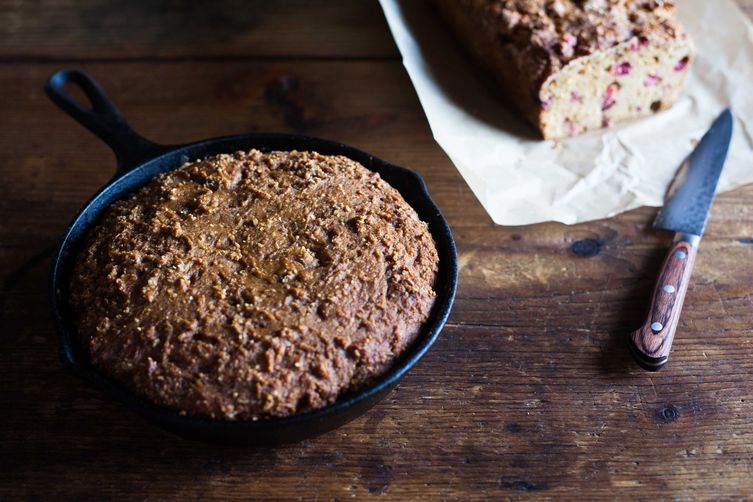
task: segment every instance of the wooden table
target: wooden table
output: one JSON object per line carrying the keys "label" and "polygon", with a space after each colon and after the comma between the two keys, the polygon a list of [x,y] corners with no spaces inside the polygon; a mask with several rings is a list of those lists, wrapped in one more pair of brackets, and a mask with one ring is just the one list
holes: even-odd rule
{"label": "wooden table", "polygon": [[[625,331],[639,320],[669,236],[650,230],[655,209],[641,209],[607,220],[570,227],[553,223],[516,228],[494,226],[432,136],[377,3],[354,0],[165,2],[143,0],[115,3],[102,0],[19,2],[0,1],[0,147],[0,498],[135,499],[176,498],[346,500],[353,498],[460,500],[519,498],[526,492],[555,499],[570,497],[744,497],[753,494],[753,336],[753,185],[721,196],[714,207],[700,254],[670,366],[656,374],[645,373],[632,363],[623,345]],[[460,256],[460,284],[455,309],[437,344],[389,398],[359,419],[323,437],[275,449],[243,449],[188,442],[156,429],[68,374],[59,363],[47,299],[49,257],[58,237],[85,200],[113,174],[114,160],[105,146],[56,109],[41,92],[46,76],[60,67],[81,67],[99,79],[135,127],[147,137],[166,144],[250,131],[294,131],[340,140],[421,172],[453,229]],[[739,1],[753,15],[753,0]]]}

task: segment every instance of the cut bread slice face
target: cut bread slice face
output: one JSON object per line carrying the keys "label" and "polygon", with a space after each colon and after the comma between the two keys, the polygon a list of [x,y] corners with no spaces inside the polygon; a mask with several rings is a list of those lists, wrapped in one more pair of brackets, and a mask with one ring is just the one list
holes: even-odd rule
{"label": "cut bread slice face", "polygon": [[559,139],[577,135],[586,131],[610,126],[622,121],[652,114],[669,107],[674,103],[688,73],[693,59],[693,47],[688,37],[684,36],[671,38],[659,36],[653,39],[646,37],[635,37],[609,49],[575,59],[547,78],[539,90],[540,110],[537,117],[533,117],[534,123],[546,139]]}

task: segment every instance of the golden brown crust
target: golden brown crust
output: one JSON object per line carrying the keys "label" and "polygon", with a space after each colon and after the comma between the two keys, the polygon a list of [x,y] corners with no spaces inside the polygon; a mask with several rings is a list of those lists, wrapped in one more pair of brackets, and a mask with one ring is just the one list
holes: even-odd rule
{"label": "golden brown crust", "polygon": [[438,260],[435,245],[425,225],[395,190],[374,173],[348,158],[305,152],[261,152],[252,150],[198,161],[158,177],[127,199],[112,204],[92,231],[74,269],[71,290],[81,334],[94,364],[123,384],[155,402],[189,414],[227,419],[254,419],[267,416],[283,416],[320,407],[384,372],[413,340],[427,318],[435,297],[433,289]]}
{"label": "golden brown crust", "polygon": [[[658,0],[436,0],[462,39],[483,65],[490,69],[502,84],[507,98],[547,137],[567,136],[651,111],[653,100],[661,103],[656,109],[667,107],[675,97],[692,60],[690,42],[676,18],[674,2]],[[582,83],[595,79],[607,80],[598,64],[607,66],[607,73],[617,78],[625,75],[622,68],[641,70],[640,84],[662,71],[663,89],[634,89],[614,77],[597,88],[591,84],[593,95],[584,95],[580,90]],[[645,103],[631,102],[629,107],[607,113],[598,113],[600,108],[618,87],[627,90],[621,94],[628,100],[649,99]],[[553,93],[547,87],[553,78],[557,78],[575,62],[580,62],[578,70],[582,77],[563,77],[575,84],[572,89],[555,89]],[[548,117],[550,105],[556,100],[572,103],[559,108],[554,118]],[[621,46],[639,53],[627,59]],[[581,104],[597,106],[595,110],[579,110]],[[669,74],[683,60],[676,76]],[[594,60],[592,70],[584,61]],[[573,108],[575,113],[568,113],[568,108]]]}
{"label": "golden brown crust", "polygon": [[676,18],[674,2],[659,0],[444,0],[444,4],[453,4],[467,16],[477,28],[483,31],[487,40],[496,40],[499,45],[509,45],[518,55],[518,65],[535,86],[539,86],[550,76],[574,59],[602,51],[629,40],[636,36],[674,38],[685,35]]}
{"label": "golden brown crust", "polygon": [[533,124],[538,124],[541,111],[539,104],[538,92],[532,84],[529,77],[525,72],[517,71],[517,54],[509,44],[498,44],[490,43],[489,34],[479,30],[479,20],[469,14],[465,8],[464,3],[457,0],[435,0],[447,20],[452,26],[459,39],[466,45],[477,61],[501,83],[504,91],[500,96],[507,104],[517,109]]}

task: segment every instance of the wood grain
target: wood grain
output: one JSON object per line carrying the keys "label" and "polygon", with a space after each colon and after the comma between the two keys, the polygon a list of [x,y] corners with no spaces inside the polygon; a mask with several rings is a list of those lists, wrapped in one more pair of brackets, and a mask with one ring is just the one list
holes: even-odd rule
{"label": "wood grain", "polygon": [[90,59],[154,59],[263,58],[381,58],[400,59],[377,2],[362,0],[216,0],[209,1],[133,0],[114,2],[107,0],[46,0],[28,1],[0,0],[0,58],[8,61]]}
{"label": "wood grain", "polygon": [[[303,45],[318,43],[320,34],[301,31],[286,57],[223,57],[251,53],[257,42],[236,39],[198,59],[185,58],[187,41],[174,38],[176,10],[145,18],[146,25],[121,45],[94,44],[99,28],[70,22],[66,34],[43,23],[44,9],[69,4],[74,18],[94,3],[60,4],[51,1],[33,5],[5,2],[0,13],[22,26],[38,26],[22,43],[12,38],[1,50],[16,59],[0,64],[0,82],[6,99],[0,102],[0,403],[0,499],[95,499],[340,500],[379,498],[386,500],[493,500],[522,498],[612,498],[743,499],[753,493],[753,360],[749,357],[753,319],[753,187],[745,187],[717,198],[699,253],[669,366],[656,375],[638,369],[625,347],[625,337],[642,315],[671,236],[649,228],[656,211],[647,207],[607,220],[570,227],[553,223],[514,228],[494,226],[447,158],[434,143],[414,91],[397,58],[359,58],[380,53],[389,32],[373,2],[342,2],[340,6],[378,28],[366,30],[344,29],[335,13],[314,19],[333,38],[316,55]],[[53,107],[41,91],[45,78],[67,57],[99,79],[136,129],[149,138],[168,144],[247,131],[294,131],[337,139],[421,172],[454,231],[461,263],[458,298],[449,322],[436,345],[389,398],[360,419],[320,438],[276,449],[241,449],[187,442],[152,427],[66,373],[59,364],[47,301],[49,255],[59,236],[78,209],[113,172],[115,160],[105,146]],[[283,13],[269,23],[267,33],[285,32],[285,22],[303,28],[313,14],[307,2],[286,2],[274,7]],[[117,11],[102,8],[101,23],[116,23]],[[170,40],[165,53],[153,57],[154,40]]]}

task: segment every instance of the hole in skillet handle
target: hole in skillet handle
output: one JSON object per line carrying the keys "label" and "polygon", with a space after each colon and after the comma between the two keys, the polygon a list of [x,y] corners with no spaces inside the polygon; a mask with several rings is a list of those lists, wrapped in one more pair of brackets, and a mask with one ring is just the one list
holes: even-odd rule
{"label": "hole in skillet handle", "polygon": [[[156,144],[143,138],[130,127],[119,111],[96,81],[83,71],[72,69],[62,69],[52,74],[46,82],[45,91],[49,98],[70,116],[105,142],[111,148],[117,160],[116,178],[147,161],[152,159],[170,150],[175,147]],[[70,85],[78,87],[90,101],[91,107],[87,108],[73,98],[64,88]]]}
{"label": "hole in skillet handle", "polygon": [[[64,70],[50,77],[46,90],[51,99],[70,115],[110,145],[117,156],[119,169],[114,179],[89,201],[68,229],[53,261],[52,280],[52,307],[59,338],[63,363],[69,370],[156,425],[186,438],[240,445],[274,445],[299,441],[333,429],[360,415],[383,398],[431,347],[444,326],[454,299],[457,282],[457,255],[449,227],[427,192],[423,179],[415,172],[383,161],[367,153],[339,143],[305,136],[268,133],[211,139],[180,146],[155,145],[142,138],[131,129],[97,84],[82,71]],[[82,235],[94,222],[98,213],[109,204],[141,185],[150,174],[179,166],[184,158],[199,158],[206,155],[249,148],[268,150],[312,150],[331,155],[345,155],[379,174],[394,187],[428,224],[440,255],[440,268],[437,279],[437,301],[419,339],[397,362],[394,368],[367,387],[343,396],[330,406],[284,418],[256,421],[219,421],[180,415],[177,411],[159,406],[138,397],[97,371],[89,361],[84,347],[79,342],[68,301],[67,286]],[[62,90],[70,83],[77,85],[92,103],[91,110],[87,110]]]}

